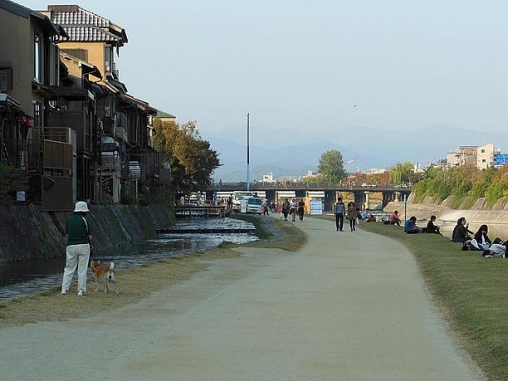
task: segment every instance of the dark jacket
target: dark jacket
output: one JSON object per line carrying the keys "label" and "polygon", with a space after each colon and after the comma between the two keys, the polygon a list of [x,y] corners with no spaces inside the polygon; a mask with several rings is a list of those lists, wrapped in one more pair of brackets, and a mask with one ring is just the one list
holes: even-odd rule
{"label": "dark jacket", "polygon": [[470,238],[469,234],[474,234],[473,232],[469,230],[463,225],[457,225],[454,229],[452,236],[452,240],[455,242],[462,242],[462,243]]}

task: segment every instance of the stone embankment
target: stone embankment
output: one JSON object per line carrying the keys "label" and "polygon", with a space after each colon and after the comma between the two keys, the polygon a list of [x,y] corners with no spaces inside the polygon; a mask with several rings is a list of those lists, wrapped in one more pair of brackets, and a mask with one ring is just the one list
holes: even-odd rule
{"label": "stone embankment", "polygon": [[[71,212],[43,212],[40,206],[18,206],[0,207],[0,262],[9,262],[29,259],[61,257],[65,255],[65,248],[66,240],[64,231],[66,218]],[[136,242],[156,235],[156,229],[174,224],[173,214],[168,206],[106,205],[90,205],[90,212],[87,217],[90,222],[94,239],[94,246],[97,253],[101,253]]]}
{"label": "stone embankment", "polygon": [[406,205],[402,202],[393,202],[388,204],[384,210],[391,212],[397,209],[402,214],[405,209],[408,216],[412,215],[416,216],[418,220],[428,220],[431,215],[436,215],[437,219],[445,223],[455,223],[460,217],[464,217],[471,223],[478,224],[508,224],[508,206],[501,200],[492,207],[486,205],[485,199],[481,198],[469,209],[462,207],[455,209],[450,208],[453,202],[453,196],[451,196],[439,204],[435,204],[432,199],[428,198],[422,203],[414,203],[411,194]]}

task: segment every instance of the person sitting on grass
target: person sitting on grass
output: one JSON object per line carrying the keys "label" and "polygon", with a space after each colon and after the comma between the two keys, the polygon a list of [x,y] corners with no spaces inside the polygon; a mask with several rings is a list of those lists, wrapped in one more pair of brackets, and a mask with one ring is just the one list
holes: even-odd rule
{"label": "person sitting on grass", "polygon": [[454,229],[452,235],[452,241],[454,242],[458,242],[464,244],[465,241],[471,240],[469,234],[474,234],[473,232],[468,229],[469,224],[467,224],[466,219],[465,217],[462,217],[458,219],[457,224]]}
{"label": "person sitting on grass", "polygon": [[426,232],[429,233],[441,234],[439,230],[441,228],[433,223],[436,221],[436,216],[434,215],[433,214],[430,218],[429,222],[427,223]]}
{"label": "person sitting on grass", "polygon": [[484,258],[506,258],[507,247],[506,247],[508,243],[506,242],[502,242],[501,240],[501,243],[494,243],[490,245],[489,249],[484,251],[482,255],[483,255]]}
{"label": "person sitting on grass", "polygon": [[390,224],[400,226],[400,223],[401,221],[398,214],[398,213],[397,209],[392,215],[391,214],[388,220]]}
{"label": "person sitting on grass", "polygon": [[415,216],[411,216],[408,220],[406,220],[404,227],[404,232],[407,234],[414,234],[424,232],[424,230],[420,229],[416,224],[416,220],[417,220]]}
{"label": "person sitting on grass", "polygon": [[368,222],[376,222],[376,218],[373,214],[369,214],[371,215],[365,220]]}
{"label": "person sitting on grass", "polygon": [[474,238],[474,239],[477,243],[478,247],[482,250],[488,250],[492,242],[488,236],[487,234],[488,232],[488,226],[486,225],[481,225],[477,232],[475,233]]}

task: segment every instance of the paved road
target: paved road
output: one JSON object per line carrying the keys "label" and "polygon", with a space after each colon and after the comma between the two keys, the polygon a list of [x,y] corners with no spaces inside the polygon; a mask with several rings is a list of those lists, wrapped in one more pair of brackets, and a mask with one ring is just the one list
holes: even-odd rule
{"label": "paved road", "polygon": [[299,253],[288,253],[277,250],[242,248],[243,257],[210,262],[210,270],[199,273],[191,279],[157,293],[135,305],[90,318],[64,322],[42,323],[0,330],[1,380],[236,380],[483,380],[482,375],[449,335],[440,316],[430,301],[411,254],[394,241],[359,230],[355,232],[336,232],[332,222],[308,218],[295,224],[309,234],[309,243]]}

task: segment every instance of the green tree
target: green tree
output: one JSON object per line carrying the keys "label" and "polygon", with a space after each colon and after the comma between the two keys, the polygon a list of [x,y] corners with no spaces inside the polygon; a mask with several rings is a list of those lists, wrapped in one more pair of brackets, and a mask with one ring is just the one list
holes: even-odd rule
{"label": "green tree", "polygon": [[397,184],[406,183],[412,180],[414,172],[414,168],[412,162],[406,162],[402,163],[397,163],[390,171],[390,176],[389,176],[391,184]]}
{"label": "green tree", "polygon": [[343,179],[347,177],[347,173],[344,169],[344,165],[342,155],[340,151],[336,150],[329,150],[321,155],[318,168],[318,172],[326,179],[331,182],[338,182]]}
{"label": "green tree", "polygon": [[162,162],[169,162],[171,170],[171,185],[177,196],[189,194],[193,192],[205,190],[211,185],[212,181],[211,177],[215,169],[220,166],[219,156],[217,152],[212,149],[209,142],[202,139],[196,127],[195,122],[188,122],[181,126],[173,122],[167,123],[163,123],[159,120],[155,120],[154,125],[156,131],[155,140],[156,147],[160,152]]}

